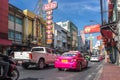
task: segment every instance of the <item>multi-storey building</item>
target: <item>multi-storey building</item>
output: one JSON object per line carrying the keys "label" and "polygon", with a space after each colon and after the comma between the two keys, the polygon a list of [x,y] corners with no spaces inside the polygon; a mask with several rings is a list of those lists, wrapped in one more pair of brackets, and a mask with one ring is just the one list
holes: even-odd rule
{"label": "multi-storey building", "polygon": [[22,44],[23,40],[24,27],[23,23],[24,25],[24,15],[22,10],[18,8],[17,8],[14,6],[10,4],[9,5],[8,20],[8,36],[9,40],[12,40],[12,45],[13,45],[15,49],[20,49],[21,46],[26,46]]}
{"label": "multi-storey building", "polygon": [[1,0],[0,3],[0,52],[2,53],[6,53],[6,50],[8,46],[12,45],[12,41],[8,40],[8,10],[9,12],[8,4],[8,0]]}
{"label": "multi-storey building", "polygon": [[46,41],[45,38],[45,21],[41,18],[36,17],[36,14],[33,13],[27,10],[21,10],[10,4],[9,5],[9,18],[8,25],[9,33],[8,37],[10,41],[11,39],[13,43],[12,46],[17,49],[21,49],[27,47],[25,48],[30,48],[30,47],[39,45],[40,46],[45,46]]}
{"label": "multi-storey building", "polygon": [[23,35],[24,40],[24,44],[28,45],[30,47],[31,45],[31,47],[35,45],[44,46],[45,46],[45,42],[46,44],[45,39],[45,29],[46,31],[45,27],[45,23],[43,19],[42,18],[38,18],[37,15],[28,10],[24,10],[23,12],[25,16],[24,19],[24,37]]}
{"label": "multi-storey building", "polygon": [[78,28],[74,25],[76,24],[72,24],[74,23],[70,21],[66,21],[64,22],[57,22],[57,24],[61,26],[69,32],[70,32],[71,37],[70,40],[70,44],[68,44],[68,48],[71,49],[75,50],[76,48],[77,50],[78,44],[78,36],[77,38],[78,34]]}
{"label": "multi-storey building", "polygon": [[58,26],[55,22],[53,25],[54,25],[53,29],[54,41],[54,45],[53,43],[54,47],[54,48],[61,49],[61,50],[66,51],[67,49],[67,30],[66,30],[59,25]]}
{"label": "multi-storey building", "polygon": [[80,33],[78,35],[78,50],[81,51],[85,51],[85,36],[84,31],[80,31]]}

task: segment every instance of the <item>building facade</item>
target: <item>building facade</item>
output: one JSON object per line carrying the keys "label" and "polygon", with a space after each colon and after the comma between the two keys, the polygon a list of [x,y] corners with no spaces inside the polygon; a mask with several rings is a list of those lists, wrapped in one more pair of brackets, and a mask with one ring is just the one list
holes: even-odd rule
{"label": "building facade", "polygon": [[31,48],[33,46],[44,46],[46,45],[45,34],[46,36],[45,29],[46,31],[45,24],[45,20],[44,20],[41,18],[35,16],[37,15],[28,10],[21,10],[18,8],[10,4],[9,5],[9,12],[8,27],[8,36],[9,40],[12,40],[12,46],[14,49],[15,47],[17,51],[18,49],[22,50],[22,48]]}
{"label": "building facade", "polygon": [[80,31],[80,33],[78,35],[78,50],[81,51],[85,51],[85,36],[84,31]]}
{"label": "building facade", "polygon": [[16,48],[16,50],[21,48],[22,46],[26,46],[24,45],[23,44],[24,27],[24,17],[25,17],[22,10],[10,4],[9,5],[8,20],[8,36],[9,40],[12,40],[12,48],[13,46],[15,50]]}
{"label": "building facade", "polygon": [[67,45],[67,31],[59,25],[58,26],[55,22],[53,25],[54,25],[53,29],[54,41],[54,48],[57,49],[55,48],[60,49],[64,51],[68,50]]}
{"label": "building facade", "polygon": [[57,22],[57,24],[61,26],[66,30],[69,32],[71,37],[70,38],[70,44],[68,44],[68,48],[74,50],[76,50],[78,47],[78,28],[73,24],[74,23],[70,21],[67,21],[63,22]]}
{"label": "building facade", "polygon": [[[119,39],[120,29],[120,25],[119,27],[120,21],[119,22],[120,18],[120,14],[119,16],[120,12],[120,0],[110,0],[103,2],[105,1],[101,0],[102,4],[101,5],[101,13],[103,9],[104,12],[103,4],[104,6],[105,2],[107,2],[108,10],[108,17],[105,23],[104,20],[102,20],[101,31],[103,42],[105,48],[107,52],[107,54],[105,55],[109,56],[109,60],[111,63],[115,63],[119,64],[120,62],[119,60],[120,56],[117,55],[119,55],[120,47],[118,44],[119,44]],[[100,18],[104,19],[104,18],[103,14],[104,16],[103,12],[101,15],[103,16]],[[107,62],[107,58],[106,56],[106,60]]]}
{"label": "building facade", "polygon": [[9,12],[8,4],[8,0],[1,0],[0,3],[0,18],[1,16],[0,21],[0,53],[6,53],[6,48],[7,50],[8,46],[12,45],[12,41],[8,40],[8,10]]}

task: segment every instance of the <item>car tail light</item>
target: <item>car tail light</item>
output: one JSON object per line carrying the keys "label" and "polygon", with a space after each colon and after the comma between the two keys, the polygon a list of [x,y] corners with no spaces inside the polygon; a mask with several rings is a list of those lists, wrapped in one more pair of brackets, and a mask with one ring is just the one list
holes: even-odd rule
{"label": "car tail light", "polygon": [[32,58],[32,54],[30,52],[29,57],[31,60]]}
{"label": "car tail light", "polygon": [[71,62],[76,62],[77,60],[76,59],[72,59]]}
{"label": "car tail light", "polygon": [[56,61],[60,61],[60,59],[56,59]]}

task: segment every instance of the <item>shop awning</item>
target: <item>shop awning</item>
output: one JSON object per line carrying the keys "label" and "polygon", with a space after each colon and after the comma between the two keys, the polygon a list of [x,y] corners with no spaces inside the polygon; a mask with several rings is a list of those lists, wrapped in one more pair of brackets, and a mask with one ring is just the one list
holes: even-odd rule
{"label": "shop awning", "polygon": [[0,45],[6,46],[11,45],[12,45],[12,41],[10,40],[4,39],[0,39]]}

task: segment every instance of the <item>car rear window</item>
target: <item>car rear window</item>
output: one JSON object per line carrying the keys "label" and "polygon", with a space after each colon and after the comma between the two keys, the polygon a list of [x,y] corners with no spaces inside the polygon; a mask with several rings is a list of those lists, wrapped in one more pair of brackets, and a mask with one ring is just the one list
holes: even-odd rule
{"label": "car rear window", "polygon": [[90,56],[93,57],[99,57],[96,55],[92,55],[94,56]]}
{"label": "car rear window", "polygon": [[44,51],[44,49],[42,48],[34,48],[33,47],[32,52],[37,51]]}
{"label": "car rear window", "polygon": [[65,53],[61,56],[68,56],[73,57],[71,56],[76,56],[76,53]]}

